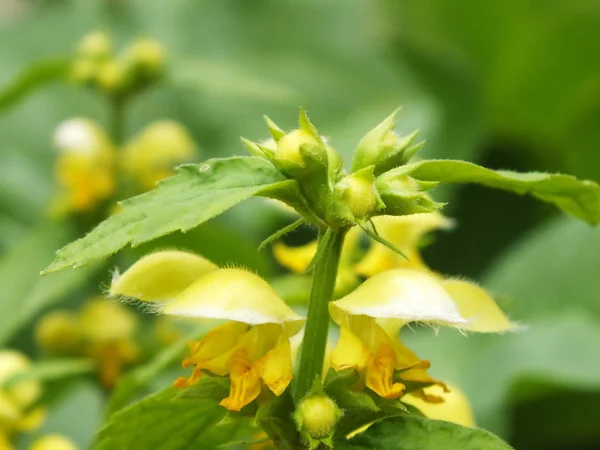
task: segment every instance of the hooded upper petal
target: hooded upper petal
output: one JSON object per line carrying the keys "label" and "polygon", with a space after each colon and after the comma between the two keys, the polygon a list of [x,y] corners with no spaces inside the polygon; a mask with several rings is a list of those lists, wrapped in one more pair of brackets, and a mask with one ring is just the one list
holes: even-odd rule
{"label": "hooded upper petal", "polygon": [[283,325],[287,335],[290,336],[299,331],[303,324],[304,319],[287,306],[270,285],[259,276],[245,270],[244,269],[219,269],[204,275],[173,300],[165,303],[163,313],[177,316],[202,318],[231,320],[252,325],[272,323]]}
{"label": "hooded upper petal", "polygon": [[451,279],[442,281],[443,286],[452,297],[457,305],[461,315],[470,321],[464,328],[469,331],[478,332],[502,332],[517,328],[517,325],[510,321],[491,296],[485,290],[473,283],[464,280]]}
{"label": "hooded upper petal", "polygon": [[218,269],[216,265],[201,256],[192,253],[181,251],[162,251],[147,255],[136,262],[124,274],[115,276],[110,287],[110,294],[135,298],[150,302],[171,300],[180,294],[203,275]]}
{"label": "hooded upper petal", "polygon": [[363,315],[375,318],[392,318],[401,319],[406,322],[415,321],[426,322],[452,326],[464,326],[468,321],[461,315],[455,302],[436,277],[420,271],[409,269],[395,269],[382,272],[370,278],[350,294],[337,301],[330,303],[329,308],[333,320],[340,325],[350,315]]}

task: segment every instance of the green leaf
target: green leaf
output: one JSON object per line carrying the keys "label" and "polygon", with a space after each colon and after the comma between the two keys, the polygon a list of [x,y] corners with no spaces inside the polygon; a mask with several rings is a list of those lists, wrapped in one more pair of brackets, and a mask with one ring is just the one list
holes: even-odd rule
{"label": "green leaf", "polygon": [[88,359],[82,359],[62,358],[60,359],[53,359],[37,361],[25,371],[19,373],[15,376],[8,378],[3,385],[3,387],[8,387],[22,381],[34,379],[42,382],[60,380],[67,377],[91,373],[96,370],[96,365],[95,361]]}
{"label": "green leaf", "polygon": [[295,448],[294,444],[299,443],[299,435],[292,417],[294,409],[294,403],[289,390],[279,397],[274,397],[260,406],[256,415],[256,422],[268,435],[277,440],[280,448],[287,450]]}
{"label": "green leaf", "polygon": [[5,253],[0,261],[0,283],[3,287],[2,298],[0,305],[0,344],[7,342],[18,331],[46,308],[62,300],[69,294],[81,287],[96,273],[97,267],[91,266],[85,270],[77,272],[58,274],[44,278],[40,277],[39,273],[53,253],[55,249],[69,240],[71,235],[66,224],[46,222],[41,224],[13,245],[11,249]]}
{"label": "green leaf", "polygon": [[23,100],[37,89],[43,86],[62,79],[66,79],[67,74],[71,64],[71,60],[66,58],[55,58],[36,62],[24,69],[7,85],[0,89],[0,113],[6,112],[11,107]]}
{"label": "green leaf", "polygon": [[382,175],[382,177],[391,178],[401,175],[408,175],[422,181],[433,181],[447,183],[472,183],[481,184],[489,187],[507,190],[521,195],[529,194],[543,201],[553,204],[565,212],[583,220],[593,225],[600,223],[600,187],[594,182],[586,180],[581,181],[572,176],[559,174],[551,174],[535,172],[527,173],[519,173],[508,171],[494,171],[469,162],[453,160],[426,160],[400,167]]}
{"label": "green leaf", "polygon": [[266,160],[255,157],[234,157],[223,159],[212,159],[202,164],[192,164],[180,166],[176,175],[164,181],[154,190],[122,202],[123,210],[104,221],[85,237],[70,244],[57,252],[55,261],[46,269],[46,273],[57,271],[70,266],[80,267],[95,259],[99,259],[116,252],[128,244],[135,246],[178,230],[185,232],[218,215],[249,197],[260,194],[261,190],[284,180],[283,176]]}
{"label": "green leaf", "polygon": [[383,419],[376,422],[365,431],[344,442],[340,442],[336,448],[351,450],[367,449],[372,450],[471,450],[508,450],[512,448],[498,437],[482,429],[468,428],[449,422],[432,420],[415,415],[405,414],[405,415]]}
{"label": "green leaf", "polygon": [[161,449],[170,450],[197,448],[209,449],[217,447],[228,441],[232,434],[224,435],[212,431],[216,426],[224,424],[223,420],[226,418],[227,410],[219,405],[216,401],[183,396],[181,390],[168,388],[131,405],[112,415],[110,421],[100,429],[95,449],[101,450],[133,448],[141,450],[154,449],[159,445]]}

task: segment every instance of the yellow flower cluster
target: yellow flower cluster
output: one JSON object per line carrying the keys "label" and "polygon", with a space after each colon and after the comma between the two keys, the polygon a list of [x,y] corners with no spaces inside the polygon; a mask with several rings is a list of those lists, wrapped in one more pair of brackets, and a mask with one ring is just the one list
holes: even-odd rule
{"label": "yellow flower cluster", "polygon": [[0,351],[0,385],[5,387],[0,388],[0,450],[7,450],[12,449],[11,440],[14,435],[21,432],[34,430],[40,426],[46,417],[43,409],[35,405],[42,393],[40,382],[33,380],[16,381],[3,386],[12,378],[27,370],[30,366],[30,361],[26,356],[17,351],[4,349]]}
{"label": "yellow flower cluster", "polygon": [[66,120],[57,129],[54,136],[54,144],[58,151],[58,156],[55,168],[55,178],[60,189],[60,193],[54,201],[51,212],[59,216],[73,212],[91,212],[115,196],[118,183],[127,184],[135,194],[153,188],[156,183],[172,174],[174,166],[192,160],[196,154],[195,144],[187,131],[178,123],[166,120],[152,123],[126,143],[122,152],[118,152],[104,130],[91,120],[80,118]]}
{"label": "yellow flower cluster", "polygon": [[304,321],[281,300],[267,282],[258,276],[242,269],[220,269],[202,257],[181,251],[165,251],[147,255],[114,280],[109,292],[115,296],[128,297],[154,303],[163,314],[186,318],[207,319],[225,321],[206,335],[201,341],[190,343],[190,356],[183,361],[183,367],[195,366],[190,378],[179,378],[174,385],[178,387],[184,387],[194,384],[206,373],[229,377],[231,382],[230,395],[221,401],[221,405],[231,410],[238,411],[256,399],[266,389],[278,396],[285,391],[292,379],[292,361],[290,338],[301,330]]}
{"label": "yellow flower cluster", "polygon": [[86,35],[79,43],[76,59],[71,70],[71,78],[75,83],[89,86],[100,90],[110,95],[123,97],[143,88],[160,77],[164,71],[165,59],[165,51],[158,42],[148,39],[139,39],[118,55],[114,54],[113,45],[109,36],[102,32],[97,31]]}
{"label": "yellow flower cluster", "polygon": [[101,298],[95,298],[90,301],[78,312],[59,310],[49,313],[40,320],[36,327],[36,340],[43,349],[52,354],[79,356],[88,356],[97,362],[100,381],[108,388],[112,388],[122,373],[125,365],[133,363],[139,360],[141,351],[135,340],[138,324],[138,320],[135,315],[115,302]]}
{"label": "yellow flower cluster", "polygon": [[[371,219],[379,235],[390,242],[406,255],[408,260],[381,243],[374,243],[363,253],[360,248],[361,229],[355,228],[350,230],[345,241],[340,264],[339,285],[344,272],[367,278],[363,284],[345,297],[331,303],[329,308],[332,319],[340,326],[340,338],[331,356],[331,366],[334,370],[355,369],[361,374],[361,381],[356,388],[366,387],[384,398],[400,398],[417,406],[431,417],[451,420],[451,410],[458,408],[454,421],[469,425],[474,423],[466,397],[456,388],[434,379],[427,372],[430,362],[419,358],[400,341],[399,334],[402,327],[412,322],[424,323],[433,326],[448,326],[475,332],[501,332],[513,329],[515,325],[509,321],[488,293],[476,285],[465,280],[445,279],[428,268],[420,257],[419,246],[425,235],[432,231],[451,227],[453,222],[438,212],[395,217],[381,216]],[[289,247],[279,241],[274,247],[274,255],[281,264],[295,272],[303,272],[316,252],[316,241],[300,247]]]}

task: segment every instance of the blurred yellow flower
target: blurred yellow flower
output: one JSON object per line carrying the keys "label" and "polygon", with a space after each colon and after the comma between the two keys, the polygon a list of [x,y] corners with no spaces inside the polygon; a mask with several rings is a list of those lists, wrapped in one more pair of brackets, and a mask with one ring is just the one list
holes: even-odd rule
{"label": "blurred yellow flower", "polygon": [[30,447],[30,450],[77,450],[77,447],[73,441],[66,437],[58,434],[49,434],[35,440]]}
{"label": "blurred yellow flower", "polygon": [[472,409],[467,397],[459,388],[453,385],[448,385],[448,390],[444,390],[439,386],[433,385],[423,389],[427,396],[432,396],[441,398],[443,402],[432,403],[425,400],[422,395],[418,392],[409,393],[402,398],[403,402],[414,406],[418,409],[426,416],[432,419],[448,421],[456,423],[463,426],[472,427],[476,426]]}
{"label": "blurred yellow flower", "polygon": [[113,388],[121,374],[125,365],[133,363],[139,360],[141,350],[135,341],[138,325],[138,320],[136,316],[124,307],[113,301],[98,297],[87,302],[78,313],[60,310],[52,312],[42,317],[36,327],[36,336],[38,344],[47,351],[53,354],[85,356],[92,358],[97,361],[100,381],[108,388]]}
{"label": "blurred yellow flower", "polygon": [[[199,256],[183,252],[160,252],[147,256],[158,263],[152,264],[142,259],[114,281],[110,291],[113,295],[137,298],[144,301],[157,302],[157,307],[162,314],[189,318],[226,320],[226,322],[209,332],[201,341],[190,343],[190,356],[183,361],[183,367],[196,366],[190,378],[179,378],[174,386],[183,387],[195,384],[206,371],[221,376],[228,375],[231,381],[230,395],[221,401],[221,405],[231,410],[238,411],[258,397],[263,383],[276,395],[282,395],[292,379],[292,359],[289,339],[302,328],[304,319],[292,311],[277,295],[267,282],[258,276],[242,269],[215,269]],[[167,267],[172,276],[168,284],[159,288],[147,284],[147,290],[142,289],[139,280],[152,279]],[[197,277],[193,279],[189,261],[195,259]]]}
{"label": "blurred yellow flower", "polygon": [[[340,265],[340,269],[350,269],[355,273],[365,277],[369,277],[384,270],[401,267],[428,270],[420,257],[419,246],[422,239],[426,234],[436,230],[452,227],[452,221],[438,212],[400,216],[379,216],[371,218],[380,236],[389,241],[410,258],[407,260],[394,251],[379,243],[373,242],[365,254],[355,261],[360,253],[359,243],[362,231],[357,227],[352,228],[348,233],[344,243],[343,256]],[[279,263],[294,272],[299,273],[304,272],[316,252],[317,244],[316,240],[303,246],[293,247],[286,246],[283,242],[279,241],[273,245],[274,256]]]}
{"label": "blurred yellow flower", "polygon": [[87,119],[75,118],[64,122],[58,127],[54,135],[54,144],[59,152],[55,168],[55,176],[61,192],[52,207],[52,212],[56,215],[63,215],[69,212],[79,212],[92,210],[114,193],[115,186],[113,172],[115,157],[115,150],[105,132],[93,122]]}
{"label": "blurred yellow flower", "polygon": [[[40,407],[33,407],[39,399],[42,393],[40,382],[33,380],[22,380],[11,384],[7,387],[0,390],[0,449],[11,449],[11,439],[14,434],[23,431],[30,431],[39,427],[45,418],[44,410]],[[30,362],[28,358],[18,351],[3,349],[0,353],[0,386],[12,378],[30,367]]]}
{"label": "blurred yellow flower", "polygon": [[122,155],[122,165],[124,172],[134,179],[144,191],[154,188],[157,182],[173,174],[173,168],[178,165],[193,160],[196,155],[196,146],[192,138],[184,127],[173,121],[164,120],[153,123],[146,127],[125,146]]}
{"label": "blurred yellow flower", "polygon": [[382,272],[370,278],[350,294],[329,304],[329,310],[332,318],[340,327],[340,338],[331,358],[331,365],[336,370],[352,368],[364,374],[365,385],[383,398],[400,398],[407,389],[420,391],[421,397],[428,402],[440,402],[444,400],[439,396],[422,391],[425,386],[437,385],[447,392],[445,384],[430,377],[427,372],[430,363],[419,358],[399,340],[399,331],[406,323],[415,322],[453,327],[468,331],[485,332],[500,332],[513,329],[515,325],[508,320],[494,301],[484,290],[469,282],[458,280],[442,280],[425,272],[412,269],[395,269]]}

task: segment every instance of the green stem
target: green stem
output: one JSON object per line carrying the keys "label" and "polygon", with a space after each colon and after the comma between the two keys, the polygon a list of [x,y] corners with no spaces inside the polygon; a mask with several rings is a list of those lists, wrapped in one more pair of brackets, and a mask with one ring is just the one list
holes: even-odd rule
{"label": "green stem", "polygon": [[[341,252],[346,230],[338,230],[332,232],[331,236],[327,239],[322,256],[315,265],[308,312],[295,391],[296,400],[300,399],[309,392],[316,376],[321,376],[326,350],[329,321],[328,303],[333,299],[338,268]],[[326,234],[322,233],[320,237],[320,243]]]}
{"label": "green stem", "polygon": [[109,133],[114,145],[118,147],[121,145],[124,139],[125,123],[125,99],[118,97],[114,97],[110,99]]}

